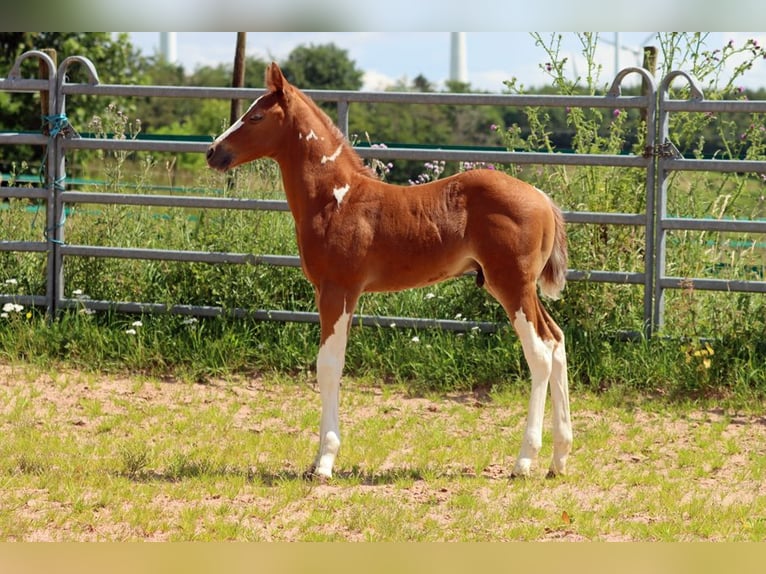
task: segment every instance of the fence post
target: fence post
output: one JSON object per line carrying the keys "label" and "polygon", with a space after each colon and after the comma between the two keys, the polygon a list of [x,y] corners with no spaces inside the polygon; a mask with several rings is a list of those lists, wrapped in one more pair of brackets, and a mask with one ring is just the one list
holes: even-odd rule
{"label": "fence post", "polygon": [[[38,62],[39,75],[40,79],[55,81],[55,70],[57,66],[57,53],[55,49],[44,49],[40,51],[47,55],[53,64],[54,78],[50,78],[51,69],[47,62],[41,59]],[[45,117],[51,113],[51,100],[52,94],[45,92],[40,92],[40,101],[41,117]],[[50,131],[48,122],[43,120],[42,127],[42,133],[48,137]]]}
{"label": "fence post", "polygon": [[56,79],[56,107],[55,111],[56,131],[51,133],[51,140],[48,147],[53,149],[53,163],[51,167],[53,180],[51,187],[53,198],[52,210],[53,218],[49,223],[48,236],[53,262],[53,297],[51,313],[55,316],[61,307],[64,296],[64,269],[62,249],[64,242],[64,225],[66,218],[66,206],[61,194],[66,191],[66,152],[63,142],[64,137],[80,137],[69,123],[66,114],[66,99],[63,88],[66,79],[69,66],[74,63],[83,66],[88,76],[90,85],[94,85],[99,83],[98,75],[94,65],[89,59],[81,56],[69,56],[62,61],[57,70]]}
{"label": "fence post", "polygon": [[658,330],[664,322],[664,291],[663,282],[665,274],[667,245],[665,223],[667,216],[667,198],[668,184],[666,160],[674,157],[677,153],[670,139],[669,128],[669,115],[666,104],[669,99],[670,84],[678,77],[684,77],[690,85],[691,90],[690,99],[703,100],[704,96],[695,79],[684,71],[673,71],[663,76],[658,93],[658,118],[657,122],[658,128],[657,140],[654,147],[657,170],[655,217],[655,251],[653,329]]}
{"label": "fence post", "polygon": [[[237,32],[232,78],[232,88],[240,88],[244,86],[245,81],[246,59],[245,49],[246,43],[246,32]],[[241,99],[236,98],[231,100],[229,126],[233,126],[238,120],[242,113]],[[230,170],[226,176],[226,187],[227,191],[235,188],[237,173],[235,170]]]}

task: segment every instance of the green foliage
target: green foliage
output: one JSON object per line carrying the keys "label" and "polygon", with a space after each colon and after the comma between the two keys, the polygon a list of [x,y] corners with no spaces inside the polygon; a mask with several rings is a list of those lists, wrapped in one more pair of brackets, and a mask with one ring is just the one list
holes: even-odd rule
{"label": "green foliage", "polygon": [[289,55],[286,61],[281,64],[283,72],[288,80],[295,85],[305,89],[359,90],[362,85],[363,71],[357,68],[354,61],[349,59],[347,51],[331,43],[323,45],[298,46]]}
{"label": "green foliage", "polygon": [[[18,56],[29,50],[55,50],[54,60],[60,62],[67,57],[77,55],[87,57],[94,63],[102,83],[140,83],[149,64],[129,42],[127,32],[116,35],[105,32],[92,33],[70,32],[1,32],[0,37],[0,77],[5,77]],[[36,94],[0,94],[0,126],[5,130],[35,131],[42,128],[39,98]],[[75,99],[76,105],[69,106],[67,113],[72,126],[84,126],[104,105],[91,97],[80,97]],[[23,146],[11,149],[7,146],[0,146],[0,171],[7,171],[10,162],[23,160],[39,162],[42,158],[40,149]],[[37,59],[28,59],[23,63],[21,72],[24,77],[35,78],[40,77]],[[81,66],[74,63],[68,70],[69,81],[81,82],[87,79]]]}

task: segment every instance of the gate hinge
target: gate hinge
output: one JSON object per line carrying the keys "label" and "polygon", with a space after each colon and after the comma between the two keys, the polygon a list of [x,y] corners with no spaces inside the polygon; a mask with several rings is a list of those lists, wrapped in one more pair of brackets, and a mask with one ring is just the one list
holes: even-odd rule
{"label": "gate hinge", "polygon": [[668,140],[664,143],[653,146],[649,145],[645,146],[643,156],[644,158],[653,157],[657,157],[679,159],[683,157],[682,155],[672,142]]}

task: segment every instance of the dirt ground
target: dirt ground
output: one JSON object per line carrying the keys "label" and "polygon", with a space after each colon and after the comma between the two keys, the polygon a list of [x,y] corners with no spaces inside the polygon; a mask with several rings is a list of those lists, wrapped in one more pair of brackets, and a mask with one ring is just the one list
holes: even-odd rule
{"label": "dirt ground", "polygon": [[[766,415],[725,412],[721,409],[687,410],[677,416],[664,416],[661,410],[607,413],[582,405],[573,397],[573,413],[577,443],[573,453],[569,477],[560,481],[539,481],[540,488],[527,489],[524,502],[540,512],[559,517],[557,528],[541,525],[538,540],[633,540],[637,537],[624,531],[592,533],[570,526],[567,508],[605,510],[630,499],[643,487],[649,492],[655,486],[643,483],[647,473],[641,467],[651,466],[655,476],[684,481],[683,472],[688,472],[690,498],[708,497],[711,505],[727,508],[737,505],[762,512],[766,504],[766,486],[753,461],[766,459]],[[0,396],[18,396],[19,385],[34,387],[35,417],[57,416],[68,433],[92,433],[100,418],[119,413],[121,400],[178,408],[180,385],[172,381],[147,383],[131,376],[33,372],[18,366],[0,365]],[[456,437],[461,437],[458,418],[466,415],[452,407],[458,405],[475,418],[473,432],[496,427],[500,409],[493,407],[488,397],[472,393],[419,398],[371,387],[356,390],[344,382],[345,406],[341,406],[344,427],[359,425],[379,413],[413,414],[435,429],[441,417],[444,428],[455,428]],[[231,425],[248,432],[261,433],[264,425],[286,432],[314,437],[317,429],[298,427],[273,415],[274,402],[289,410],[291,397],[306,395],[318,408],[318,399],[307,385],[275,385],[256,378],[183,385],[183,401],[192,404],[218,403],[231,414]],[[430,520],[450,531],[450,509],[462,494],[448,485],[415,477],[407,489],[388,480],[365,477],[359,482],[338,481],[314,485],[305,492],[305,505],[331,497],[348,500],[371,495],[385,497],[391,504],[428,506]],[[447,465],[444,476],[477,477],[475,499],[488,507],[517,505],[519,493],[510,488],[504,495],[498,485],[505,484],[514,459],[510,455],[477,471],[464,467]],[[263,540],[304,539],[293,515],[290,523],[272,519],[261,526]],[[243,493],[227,500],[209,499],[202,504],[265,505],[274,503],[255,499],[258,495]],[[126,534],[104,520],[101,525],[116,532],[68,533],[77,540],[122,538]],[[19,510],[33,519],[38,511],[55,512],[55,508],[42,497],[28,496],[28,507]],[[52,532],[40,527],[25,540],[57,540],[69,538],[54,526]],[[18,401],[8,401],[0,406],[0,430],[12,428],[11,412]],[[628,520],[649,524],[657,519],[650,511],[628,510]],[[378,472],[396,474],[396,465],[407,459],[406,444],[401,444],[402,452],[392,454],[392,469],[380,468]],[[521,401],[510,407],[518,421],[514,434],[522,428],[526,404]],[[363,540],[370,532],[328,532],[349,540]],[[272,417],[264,420],[257,410],[267,395]],[[714,454],[683,465],[684,458],[707,449]],[[162,504],[181,515],[183,504],[168,497]],[[603,464],[596,479],[591,465],[595,450]],[[285,476],[298,476],[301,467],[284,468]],[[164,540],[170,536],[154,532],[143,539]],[[88,412],[87,405],[99,405],[98,413]],[[292,513],[310,512],[295,504]],[[346,528],[341,524],[327,524],[325,528]],[[0,486],[0,498],[10,494]],[[644,446],[624,449],[627,443]],[[716,532],[711,539],[727,538]],[[604,476],[614,475],[612,485]],[[507,416],[508,404],[502,410]]]}

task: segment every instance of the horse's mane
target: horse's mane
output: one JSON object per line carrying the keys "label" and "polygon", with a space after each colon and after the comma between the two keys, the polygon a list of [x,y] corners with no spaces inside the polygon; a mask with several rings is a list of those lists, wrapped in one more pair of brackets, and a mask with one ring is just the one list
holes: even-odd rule
{"label": "horse's mane", "polygon": [[378,179],[377,175],[373,169],[365,165],[362,159],[338,127],[326,113],[308,96],[298,89],[295,89],[295,93],[299,94],[302,102],[306,105],[336,139],[337,143],[342,144],[346,152],[347,157],[351,157],[355,168],[359,172],[370,177]]}

